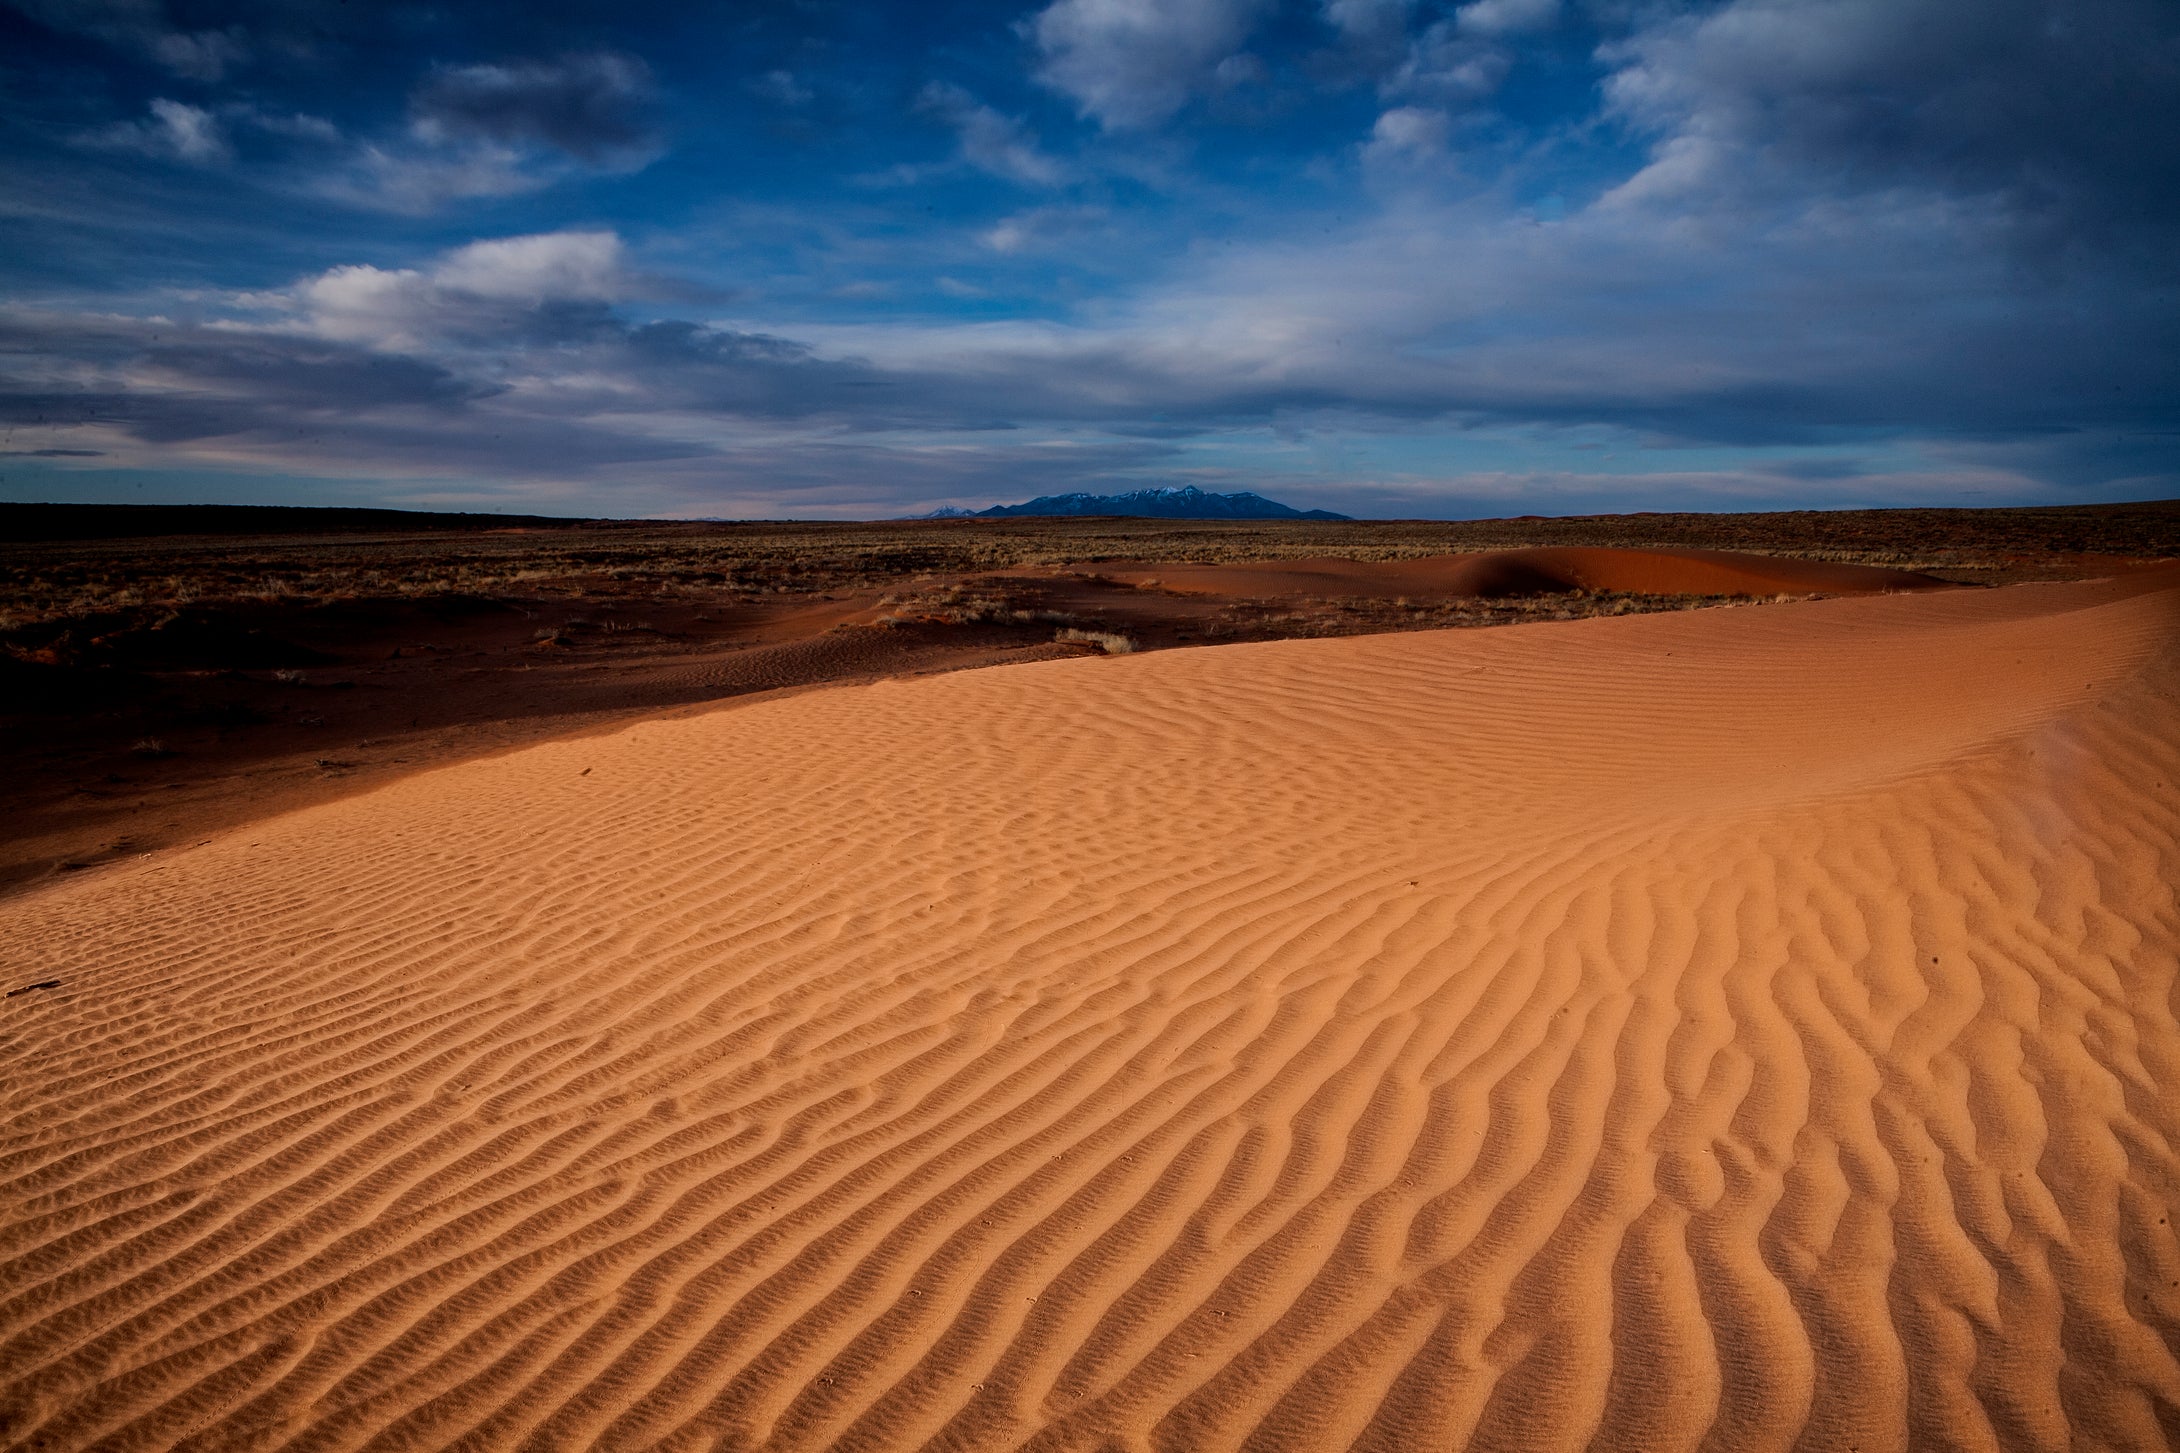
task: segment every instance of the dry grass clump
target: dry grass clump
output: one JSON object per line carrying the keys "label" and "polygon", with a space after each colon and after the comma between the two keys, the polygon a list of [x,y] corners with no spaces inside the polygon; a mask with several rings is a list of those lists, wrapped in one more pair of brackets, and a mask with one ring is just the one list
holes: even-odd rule
{"label": "dry grass clump", "polygon": [[1411,598],[1352,598],[1297,601],[1240,601],[1226,604],[1194,633],[1207,640],[1342,636],[1390,631],[1467,628],[1731,606],[1750,603],[1747,597],[1662,595],[1580,591],[1540,596],[1419,601]]}
{"label": "dry grass clump", "polygon": [[880,626],[919,623],[958,625],[991,624],[1013,626],[1065,624],[1077,619],[1069,613],[1045,609],[1024,609],[1004,597],[956,583],[942,587],[913,590],[905,594],[887,593],[877,603],[886,612],[877,619]]}
{"label": "dry grass clump", "polygon": [[1131,638],[1120,633],[1073,628],[1065,628],[1055,632],[1054,642],[1065,644],[1079,644],[1096,646],[1108,655],[1121,655],[1130,654],[1137,650],[1137,643]]}

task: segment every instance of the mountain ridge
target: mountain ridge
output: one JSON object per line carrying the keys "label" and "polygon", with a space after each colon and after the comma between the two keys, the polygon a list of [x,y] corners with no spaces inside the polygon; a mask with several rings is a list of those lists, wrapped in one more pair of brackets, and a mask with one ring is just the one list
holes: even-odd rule
{"label": "mountain ridge", "polygon": [[998,518],[1108,515],[1182,519],[1286,519],[1345,521],[1352,517],[1325,510],[1300,510],[1249,491],[1220,494],[1189,486],[1148,488],[1109,496],[1078,492],[1037,497],[1021,504],[997,505],[978,511],[945,505],[925,518]]}

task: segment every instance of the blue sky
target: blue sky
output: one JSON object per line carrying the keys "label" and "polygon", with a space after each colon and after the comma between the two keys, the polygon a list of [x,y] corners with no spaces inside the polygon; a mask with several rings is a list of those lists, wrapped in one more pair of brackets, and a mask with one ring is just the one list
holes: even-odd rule
{"label": "blue sky", "polygon": [[1185,482],[1373,516],[2087,501],[2180,495],[2180,14],[2170,0],[1469,0],[1056,0],[1030,5],[800,3],[717,5],[0,0],[0,499],[376,504],[629,515],[858,517]]}

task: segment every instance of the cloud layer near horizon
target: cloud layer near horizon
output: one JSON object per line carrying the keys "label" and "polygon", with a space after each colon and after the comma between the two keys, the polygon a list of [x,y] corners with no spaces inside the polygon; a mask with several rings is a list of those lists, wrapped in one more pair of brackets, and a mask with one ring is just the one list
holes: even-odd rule
{"label": "cloud layer near horizon", "polygon": [[2180,494],[2180,156],[2180,15],[2155,1],[1734,0],[1706,5],[1417,0],[1056,0],[1042,7],[860,12],[822,35],[770,13],[700,35],[702,19],[669,11],[614,27],[552,13],[521,29],[488,5],[462,31],[303,6],[196,8],[185,26],[153,0],[13,9],[0,223],[18,234],[0,326],[0,497],[225,498],[484,504],[608,513],[881,514],[1065,490],[1193,481],[1377,515],[1576,508],[2067,500]]}

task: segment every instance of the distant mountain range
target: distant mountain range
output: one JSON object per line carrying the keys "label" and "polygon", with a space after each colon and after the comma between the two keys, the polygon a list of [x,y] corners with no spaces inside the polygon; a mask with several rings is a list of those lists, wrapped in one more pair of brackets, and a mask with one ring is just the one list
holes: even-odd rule
{"label": "distant mountain range", "polygon": [[928,518],[996,518],[1042,516],[1128,516],[1175,519],[1283,519],[1341,521],[1352,517],[1324,510],[1301,511],[1251,492],[1210,493],[1193,486],[1147,488],[1118,495],[1095,495],[1081,492],[1039,497],[1022,504],[1000,505],[977,511],[948,506],[932,512]]}

